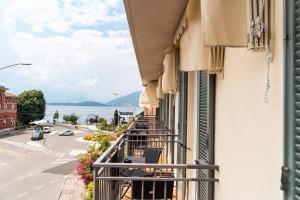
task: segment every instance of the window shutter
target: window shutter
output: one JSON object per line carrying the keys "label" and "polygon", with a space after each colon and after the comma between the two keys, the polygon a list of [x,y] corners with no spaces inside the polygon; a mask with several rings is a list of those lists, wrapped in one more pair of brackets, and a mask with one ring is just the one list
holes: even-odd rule
{"label": "window shutter", "polygon": [[[186,125],[187,115],[187,83],[188,73],[186,72],[180,72],[180,77],[179,96],[179,111],[178,130],[178,144],[177,159],[177,163],[180,164],[186,163],[186,145],[187,141],[186,134],[187,129]],[[177,170],[179,171],[179,176],[182,176],[181,170]]]}
{"label": "window shutter", "polygon": [[[198,142],[198,158],[197,162],[200,164],[213,164],[213,129],[214,115],[213,117],[214,109],[214,94],[215,96],[214,90],[215,86],[214,85],[215,80],[214,79],[214,75],[210,75],[207,71],[200,71],[198,74]],[[212,187],[211,183],[203,182],[199,182],[198,187],[198,200],[208,200],[212,198]],[[209,178],[213,176],[213,174],[209,174],[207,170],[203,171],[199,170],[198,175],[201,178]]]}
{"label": "window shutter", "polygon": [[287,168],[287,174],[282,172],[282,184],[281,189],[285,190],[285,199],[288,200],[300,199],[300,44],[300,0],[292,0],[290,1],[286,1],[286,15],[287,19],[286,24],[286,33],[287,43],[286,54],[285,63],[286,61],[285,72],[285,122],[285,164]]}

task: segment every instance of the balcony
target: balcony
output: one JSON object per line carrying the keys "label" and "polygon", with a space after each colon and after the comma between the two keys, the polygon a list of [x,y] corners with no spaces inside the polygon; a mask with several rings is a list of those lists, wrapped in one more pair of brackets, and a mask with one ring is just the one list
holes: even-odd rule
{"label": "balcony", "polygon": [[218,181],[211,174],[220,168],[216,165],[200,164],[177,164],[175,157],[178,141],[178,135],[175,135],[173,131],[163,128],[163,122],[158,121],[154,118],[139,118],[130,128],[113,143],[107,151],[102,154],[100,158],[95,161],[94,166],[94,199],[99,200],[116,199],[120,200],[139,199],[191,199],[192,195],[205,195],[207,187]]}

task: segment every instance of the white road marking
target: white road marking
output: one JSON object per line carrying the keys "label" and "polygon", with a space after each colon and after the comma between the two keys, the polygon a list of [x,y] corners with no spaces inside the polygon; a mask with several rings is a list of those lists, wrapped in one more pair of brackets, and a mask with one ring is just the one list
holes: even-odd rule
{"label": "white road marking", "polygon": [[49,182],[51,183],[49,184],[52,184],[57,182],[61,179],[57,179]]}
{"label": "white road marking", "polygon": [[56,153],[55,155],[57,158],[60,154],[61,153]]}
{"label": "white road marking", "polygon": [[45,153],[48,154],[52,152],[54,150],[50,150]]}
{"label": "white road marking", "polygon": [[71,152],[69,153],[71,156],[75,156],[75,157],[80,155],[81,154],[87,153],[86,152],[86,150],[71,150]]}
{"label": "white road marking", "polygon": [[61,153],[61,155],[59,157],[61,158],[65,156],[65,153]]}
{"label": "white road marking", "polygon": [[69,159],[59,159],[51,163],[52,164],[54,165],[59,164],[64,164],[70,162],[75,161],[78,159],[71,158]]}
{"label": "white road marking", "polygon": [[[31,141],[24,143],[13,141],[8,140],[4,139],[0,139],[0,143],[2,143],[11,145],[19,147],[25,149],[35,152],[40,152],[52,155],[56,157],[61,157],[65,156],[65,153],[60,152],[49,149],[43,145],[37,142],[33,142]],[[20,157],[26,154],[16,153],[18,152],[6,152],[4,153],[12,155],[16,157]],[[1,148],[0,150],[0,154],[5,152],[1,152]],[[3,149],[2,151],[4,151]],[[81,153],[83,153],[82,151]]]}
{"label": "white road marking", "polygon": [[24,192],[26,193],[23,193],[17,196],[17,198],[20,198],[30,193],[28,192]]}
{"label": "white road marking", "polygon": [[21,157],[25,155],[25,154],[17,152],[10,150],[0,149],[0,154],[9,155],[10,156],[17,157]]}
{"label": "white road marking", "polygon": [[28,141],[30,142],[27,142],[28,145],[41,148],[45,146],[37,142]]}
{"label": "white road marking", "polygon": [[33,175],[37,173],[31,172],[30,173],[24,176],[20,177],[15,180],[20,181],[29,177],[33,176]]}
{"label": "white road marking", "polygon": [[34,190],[39,190],[45,187],[45,185],[41,185],[41,186],[35,188]]}

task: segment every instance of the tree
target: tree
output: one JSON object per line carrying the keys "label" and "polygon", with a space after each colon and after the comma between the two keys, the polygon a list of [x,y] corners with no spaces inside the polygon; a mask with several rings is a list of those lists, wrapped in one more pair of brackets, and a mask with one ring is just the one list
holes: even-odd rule
{"label": "tree", "polygon": [[19,95],[18,94],[17,109],[17,115],[18,121],[20,124],[27,125],[31,122],[36,120],[40,120],[44,118],[45,117],[46,103],[43,92],[39,90],[28,90],[30,91],[25,91]]}
{"label": "tree", "polygon": [[95,115],[90,115],[87,120],[89,122],[87,123],[94,124],[98,122],[98,119],[99,117]]}
{"label": "tree", "polygon": [[55,123],[59,118],[59,112],[57,110],[54,114],[53,119],[53,123]]}
{"label": "tree", "polygon": [[116,127],[119,123],[119,116],[120,118],[118,110],[115,110],[114,115],[114,124]]}
{"label": "tree", "polygon": [[107,124],[107,119],[103,118],[104,117],[99,117],[98,119],[98,123],[101,124]]}
{"label": "tree", "polygon": [[74,125],[77,124],[79,117],[75,114],[74,113],[70,115],[64,115],[63,118],[64,121],[69,122]]}

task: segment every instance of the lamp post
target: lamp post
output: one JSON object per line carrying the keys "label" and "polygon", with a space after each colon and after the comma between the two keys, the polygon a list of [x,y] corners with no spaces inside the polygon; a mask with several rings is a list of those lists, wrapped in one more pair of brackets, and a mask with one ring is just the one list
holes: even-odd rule
{"label": "lamp post", "polygon": [[3,69],[9,68],[15,66],[20,66],[18,65],[23,66],[29,66],[33,64],[27,63],[17,63],[15,64],[10,65],[3,67],[1,67],[0,70],[5,70]]}

